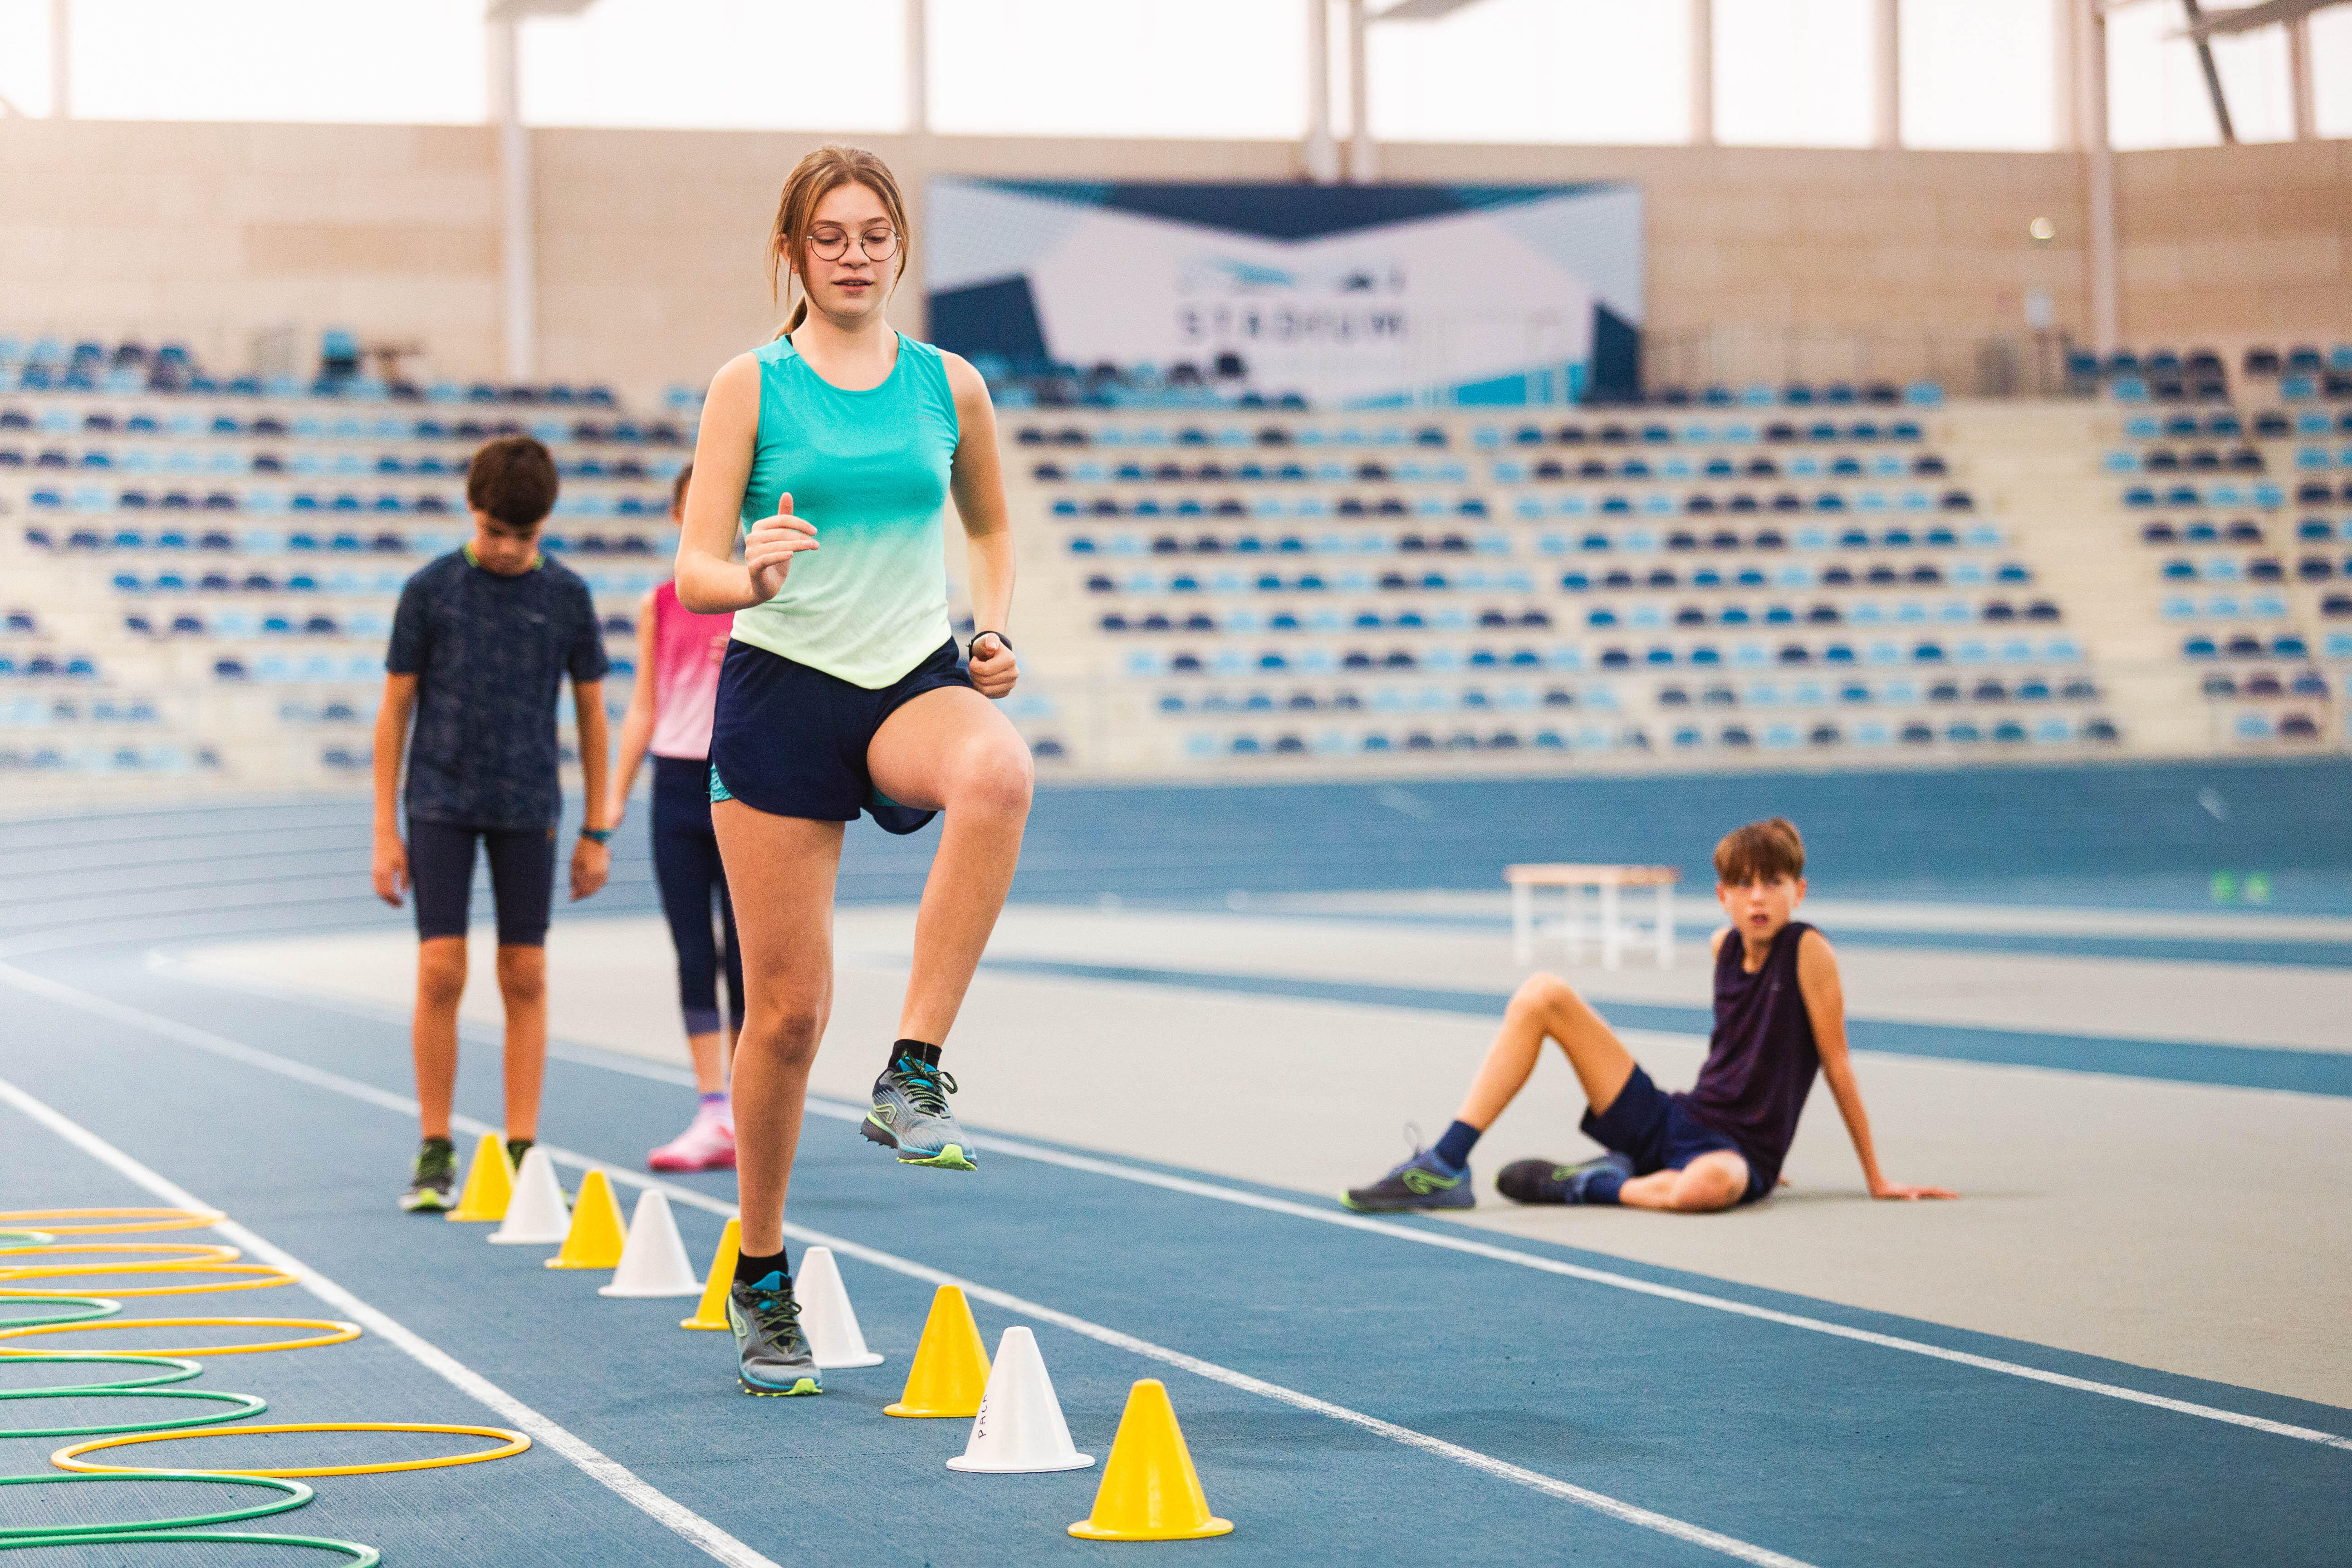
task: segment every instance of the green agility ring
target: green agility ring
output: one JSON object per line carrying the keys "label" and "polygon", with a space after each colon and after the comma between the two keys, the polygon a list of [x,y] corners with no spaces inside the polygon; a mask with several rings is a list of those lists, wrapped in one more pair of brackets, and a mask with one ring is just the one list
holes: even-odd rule
{"label": "green agility ring", "polygon": [[313,1489],[300,1482],[255,1477],[196,1476],[161,1471],[123,1474],[44,1474],[0,1477],[0,1487],[66,1484],[90,1481],[157,1481],[264,1488],[281,1495],[248,1507],[152,1521],[0,1528],[0,1543],[43,1543],[58,1537],[119,1539],[126,1533],[187,1529],[247,1521],[300,1508],[313,1499]]}
{"label": "green agility ring", "polygon": [[0,1358],[0,1365],[25,1363],[89,1363],[106,1365],[148,1365],[173,1369],[163,1374],[108,1383],[47,1386],[32,1389],[0,1391],[0,1398],[54,1396],[82,1393],[139,1390],[180,1382],[200,1375],[203,1369],[197,1363],[184,1359],[137,1354],[43,1352],[19,1352]]}
{"label": "green agility ring", "polygon": [[338,1552],[346,1555],[355,1568],[376,1568],[382,1562],[381,1554],[370,1545],[331,1539],[256,1532],[197,1531],[140,1531],[109,1534],[81,1531],[16,1540],[0,1539],[0,1552],[83,1545],[120,1545],[152,1542],[229,1542],[287,1546]]}
{"label": "green agility ring", "polygon": [[[113,1316],[121,1312],[122,1304],[118,1300],[92,1296],[35,1296],[0,1291],[0,1307],[13,1303],[37,1306],[45,1310],[39,1316],[0,1318],[0,1326],[16,1328],[83,1322]],[[59,1313],[56,1309],[69,1306],[87,1310]]]}
{"label": "green agility ring", "polygon": [[195,1391],[162,1388],[67,1388],[8,1392],[0,1398],[103,1398],[177,1399],[236,1405],[243,1407],[228,1415],[204,1414],[150,1422],[40,1428],[0,1428],[0,1438],[68,1436],[158,1432],[206,1426],[216,1422],[240,1420],[267,1410],[267,1404],[257,1395],[216,1391]]}

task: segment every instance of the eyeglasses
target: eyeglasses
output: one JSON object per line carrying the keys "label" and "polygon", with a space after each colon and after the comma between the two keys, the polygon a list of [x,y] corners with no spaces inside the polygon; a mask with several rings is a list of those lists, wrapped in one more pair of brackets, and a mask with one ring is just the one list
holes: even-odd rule
{"label": "eyeglasses", "polygon": [[[829,261],[840,260],[846,255],[853,237],[839,227],[826,226],[812,230],[809,238],[809,248],[817,258]],[[897,252],[899,238],[894,228],[879,226],[868,230],[856,241],[865,259],[879,263],[891,259]]]}

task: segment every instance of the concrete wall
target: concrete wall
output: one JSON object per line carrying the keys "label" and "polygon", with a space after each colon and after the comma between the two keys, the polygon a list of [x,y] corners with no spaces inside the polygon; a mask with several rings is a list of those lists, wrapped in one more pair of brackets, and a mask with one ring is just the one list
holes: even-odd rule
{"label": "concrete wall", "polygon": [[[219,365],[243,368],[257,328],[352,324],[369,335],[423,342],[435,373],[492,375],[499,369],[498,183],[494,138],[486,129],[49,121],[0,119],[0,329],[187,335]],[[1937,373],[1964,384],[1975,339],[2021,331],[2025,291],[2049,291],[2062,325],[2080,330],[2086,316],[2080,161],[2072,155],[1800,150],[1390,145],[1381,153],[1390,178],[1436,181],[1638,180],[1650,200],[1649,324],[1661,369],[1681,376]],[[772,328],[761,250],[782,174],[816,135],[550,129],[534,132],[542,374],[614,380],[635,391],[696,381]],[[2352,334],[2352,142],[2123,154],[2123,321],[2134,337]],[[919,328],[921,184],[933,173],[1257,180],[1297,177],[1298,148],[1284,142],[865,137],[893,165],[917,204],[918,240],[900,319]],[[2036,247],[2025,229],[2036,216],[2058,224],[2056,242]]]}

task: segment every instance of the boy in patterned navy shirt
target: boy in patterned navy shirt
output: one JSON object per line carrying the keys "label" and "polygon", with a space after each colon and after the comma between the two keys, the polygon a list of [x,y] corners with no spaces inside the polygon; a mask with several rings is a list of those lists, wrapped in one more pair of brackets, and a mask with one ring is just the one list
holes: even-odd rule
{"label": "boy in patterned navy shirt", "polygon": [[[467,479],[473,541],[420,570],[404,585],[394,618],[374,748],[375,816],[373,871],[376,893],[396,908],[413,885],[420,950],[413,1037],[424,1142],[400,1206],[414,1213],[449,1207],[457,1167],[448,1129],[457,1064],[457,1016],[466,980],[468,904],[477,843],[487,851],[498,925],[497,973],[505,1012],[505,1131],[510,1156],[518,1161],[535,1138],[547,1038],[544,942],[551,914],[560,799],[557,709],[563,677],[573,682],[585,816],[569,869],[574,901],[598,891],[610,870],[604,815],[608,745],[601,682],[608,668],[587,584],[539,551],[539,532],[557,497],[553,458],[539,441],[518,436],[491,440],[474,456]],[[404,846],[394,806],[405,749],[407,843]]]}

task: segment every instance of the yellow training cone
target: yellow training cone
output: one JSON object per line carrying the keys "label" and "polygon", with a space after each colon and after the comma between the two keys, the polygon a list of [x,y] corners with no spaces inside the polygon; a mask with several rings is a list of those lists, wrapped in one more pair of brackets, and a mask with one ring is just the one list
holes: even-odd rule
{"label": "yellow training cone", "polygon": [[572,1269],[613,1269],[618,1266],[625,1246],[625,1229],[621,1213],[604,1172],[592,1169],[584,1178],[572,1213],[570,1227],[558,1256],[545,1262],[546,1268]]}
{"label": "yellow training cone", "polygon": [[939,1287],[900,1402],[886,1406],[886,1415],[907,1417],[972,1418],[980,1412],[991,1367],[968,1302],[959,1287]]}
{"label": "yellow training cone", "polygon": [[1138,1541],[1197,1539],[1225,1534],[1234,1529],[1232,1521],[1213,1516],[1163,1384],[1153,1378],[1134,1384],[1089,1518],[1068,1527],[1068,1534],[1084,1540]]}
{"label": "yellow training cone", "polygon": [[725,1305],[740,1253],[740,1219],[730,1218],[726,1222],[696,1314],[679,1323],[682,1330],[727,1331],[731,1327],[726,1314]]}
{"label": "yellow training cone", "polygon": [[514,1175],[503,1142],[497,1132],[483,1133],[457,1205],[446,1216],[451,1221],[478,1222],[502,1222],[514,1190]]}

